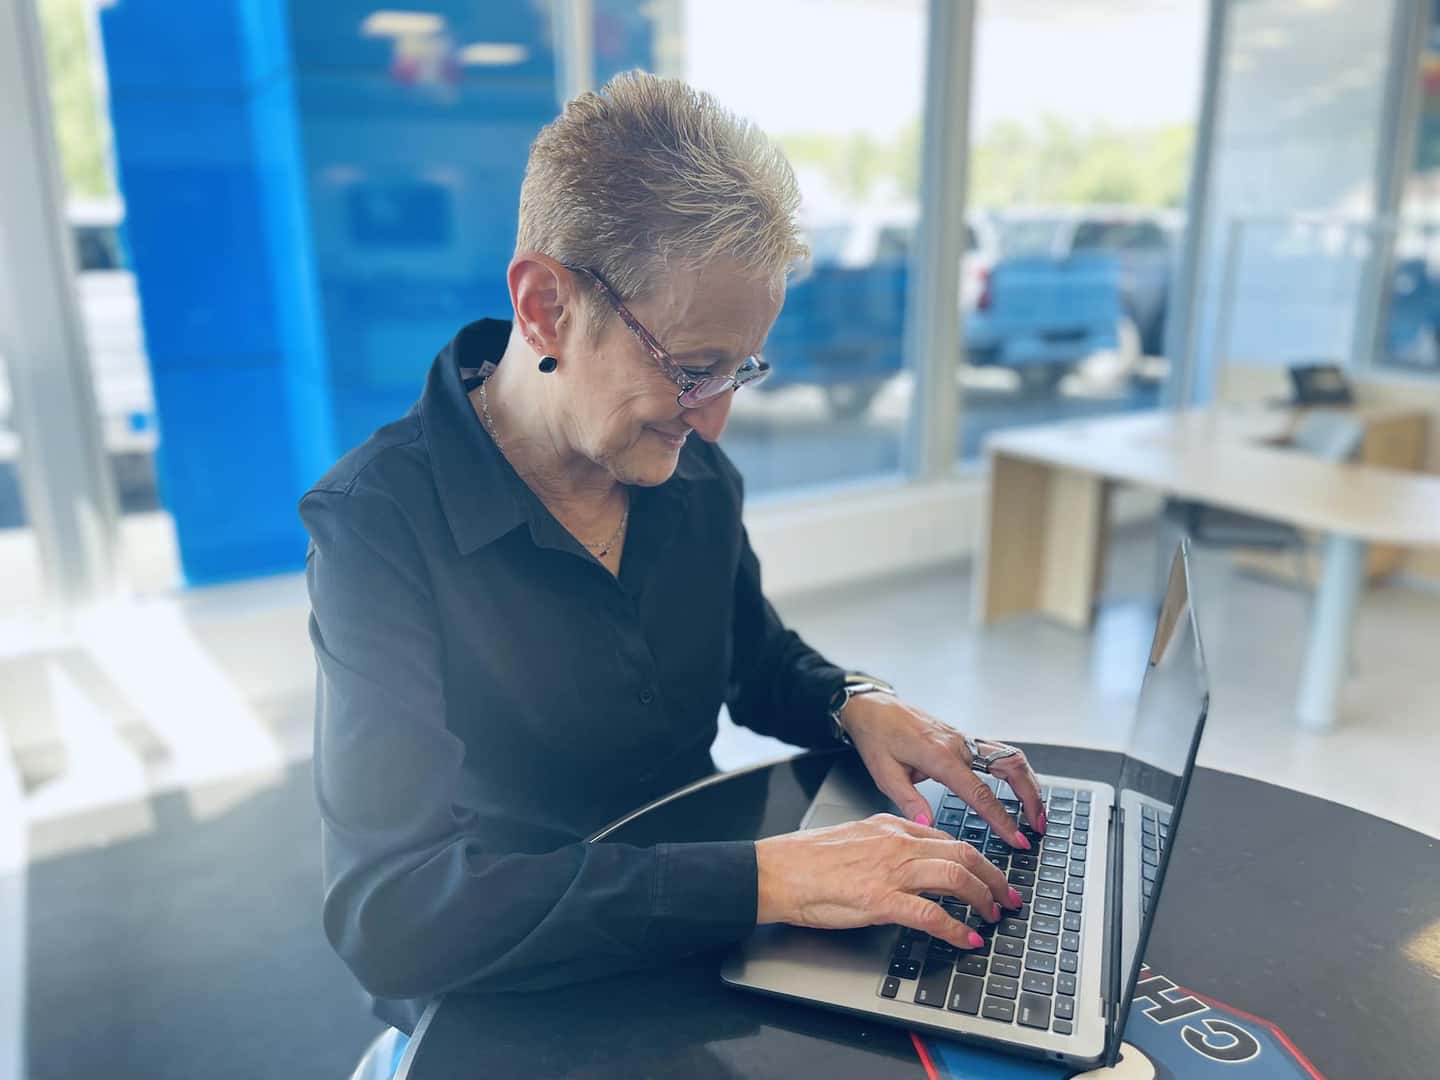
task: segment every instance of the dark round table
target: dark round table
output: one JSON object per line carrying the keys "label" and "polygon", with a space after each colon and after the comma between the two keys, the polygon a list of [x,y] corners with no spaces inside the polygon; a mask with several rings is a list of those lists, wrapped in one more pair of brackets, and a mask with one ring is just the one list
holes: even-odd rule
{"label": "dark round table", "polygon": [[[1440,842],[1341,805],[1231,774],[1198,769],[1182,821],[1146,961],[1190,989],[1274,1022],[1330,1080],[1433,1080],[1440,1075]],[[449,995],[427,1009],[397,1076],[406,1080],[522,1076],[645,1077],[925,1077],[908,1033],[899,1028],[729,989],[718,978],[719,955],[710,954],[650,970],[535,994]],[[647,808],[603,837],[633,844],[763,837],[793,830],[836,755],[827,751],[725,776]],[[1119,766],[1113,753],[1029,744],[1025,748],[1038,772],[1113,781]]]}

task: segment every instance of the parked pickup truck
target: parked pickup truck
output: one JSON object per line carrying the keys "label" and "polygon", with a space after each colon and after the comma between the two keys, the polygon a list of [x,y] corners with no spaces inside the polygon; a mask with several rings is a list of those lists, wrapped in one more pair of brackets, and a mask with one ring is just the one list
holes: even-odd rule
{"label": "parked pickup truck", "polygon": [[973,366],[1001,366],[1015,369],[1028,386],[1049,389],[1086,357],[1101,351],[1115,351],[1132,364],[1143,354],[1162,353],[1172,262],[1172,247],[1167,230],[1159,215],[1123,210],[1031,213],[1006,216],[998,228],[1000,257],[989,272],[980,296],[965,320],[966,358]]}
{"label": "parked pickup truck", "polygon": [[[767,393],[802,383],[820,386],[832,415],[848,418],[862,414],[887,380],[902,370],[908,265],[915,223],[914,210],[902,209],[876,215],[857,215],[842,222],[810,228],[808,238],[813,256],[808,274],[791,283],[783,309],[767,340],[766,355],[775,366],[774,374],[758,386]],[[966,251],[961,264],[960,305],[972,307],[982,291],[985,274],[995,258],[995,232],[989,220],[976,216],[965,224]]]}
{"label": "parked pickup truck", "polygon": [[[1130,361],[1162,351],[1172,256],[1169,223],[1157,212],[1115,209],[975,214],[967,222],[957,307],[963,312],[967,360],[971,365],[1011,367],[1030,388],[1049,389],[1088,355],[1111,349]],[[901,370],[909,252],[914,229],[914,214],[903,210],[810,229],[813,259],[810,274],[793,284],[766,347],[776,373],[760,386],[768,392],[801,383],[819,385],[834,416],[861,415],[884,383]]]}

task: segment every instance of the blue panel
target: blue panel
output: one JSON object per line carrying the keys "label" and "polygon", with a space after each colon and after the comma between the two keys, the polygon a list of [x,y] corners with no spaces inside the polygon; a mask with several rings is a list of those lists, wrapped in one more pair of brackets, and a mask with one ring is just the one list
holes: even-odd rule
{"label": "blue panel", "polygon": [[[415,401],[432,358],[460,325],[483,316],[510,317],[505,271],[512,253],[519,195],[529,143],[556,111],[556,81],[548,12],[537,4],[481,5],[455,0],[424,5],[438,32],[410,40],[365,35],[361,29],[375,5],[345,1],[326,5],[295,5],[290,9],[300,116],[326,339],[332,356],[331,381],[336,443],[348,448],[405,411]],[[520,62],[496,66],[466,65],[460,50],[473,43],[519,46]],[[417,54],[428,64],[418,74],[405,66]]]}
{"label": "blue panel", "polygon": [[157,91],[166,95],[201,92],[217,95],[249,88],[289,64],[289,49],[285,37],[284,0],[194,0],[178,3],[168,0],[120,0],[100,11],[106,57],[107,79],[111,92],[131,89]]}
{"label": "blue panel", "polygon": [[176,519],[182,565],[187,583],[200,584],[303,567],[306,540],[294,508],[309,479],[296,476],[289,419],[283,408],[289,392],[284,371],[279,365],[167,372],[154,383],[162,430],[157,460],[163,501]]}
{"label": "blue panel", "polygon": [[305,539],[294,510],[298,497],[335,456],[319,305],[282,6],[277,0],[235,0],[178,6],[162,0],[124,0],[102,12],[102,28],[112,80],[111,102],[119,176],[127,207],[126,231],[136,272],[162,437],[156,461],[164,501],[175,520],[186,580],[198,584],[303,567]]}

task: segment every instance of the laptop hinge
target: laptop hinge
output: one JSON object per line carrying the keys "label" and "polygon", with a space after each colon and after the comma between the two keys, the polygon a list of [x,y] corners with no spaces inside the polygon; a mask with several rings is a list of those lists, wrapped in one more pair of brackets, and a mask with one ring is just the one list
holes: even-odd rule
{"label": "laptop hinge", "polygon": [[1107,864],[1108,887],[1106,913],[1106,944],[1102,978],[1102,997],[1106,1034],[1106,1065],[1111,1068],[1117,1061],[1122,1035],[1117,1029],[1120,1010],[1121,982],[1125,975],[1120,969],[1122,964],[1124,921],[1123,871],[1124,865],[1124,812],[1118,802],[1111,806],[1108,827]]}

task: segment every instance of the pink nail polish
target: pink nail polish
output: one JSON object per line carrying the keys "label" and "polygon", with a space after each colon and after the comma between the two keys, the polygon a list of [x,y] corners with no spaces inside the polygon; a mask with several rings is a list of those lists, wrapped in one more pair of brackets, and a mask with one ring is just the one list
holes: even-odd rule
{"label": "pink nail polish", "polygon": [[1017,831],[1012,846],[1021,850],[1027,851],[1031,850],[1031,845],[1027,838],[1022,834]]}
{"label": "pink nail polish", "polygon": [[1010,887],[1007,898],[1010,907],[1016,909],[1020,908],[1023,904],[1023,899],[1016,889]]}
{"label": "pink nail polish", "polygon": [[930,816],[926,813],[923,812],[915,816],[914,820],[923,826],[929,827],[932,823]]}
{"label": "pink nail polish", "polygon": [[984,943],[983,938],[978,934],[973,931],[971,931],[969,939],[969,945],[968,947],[973,949],[983,947]]}

